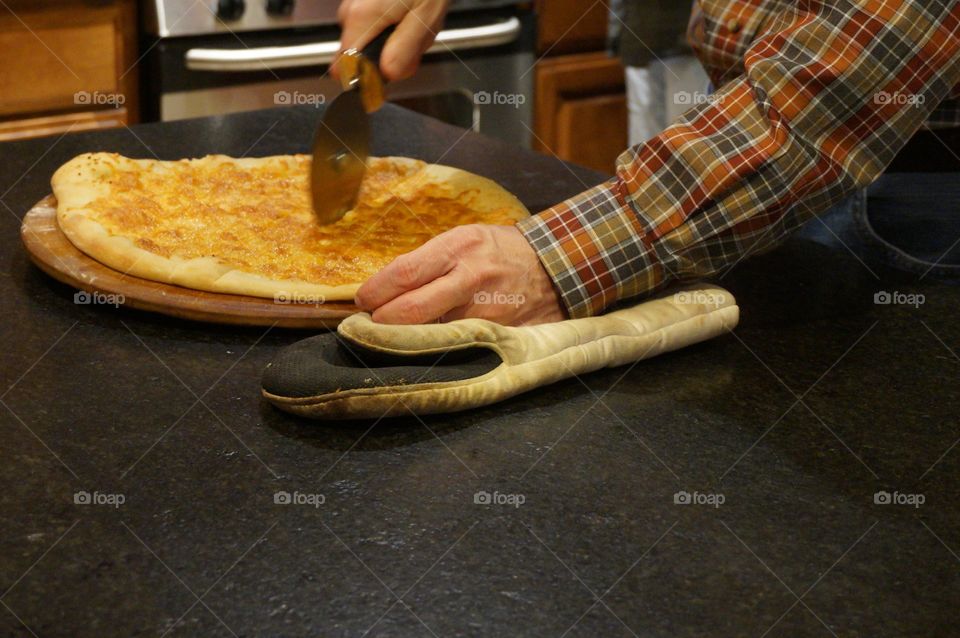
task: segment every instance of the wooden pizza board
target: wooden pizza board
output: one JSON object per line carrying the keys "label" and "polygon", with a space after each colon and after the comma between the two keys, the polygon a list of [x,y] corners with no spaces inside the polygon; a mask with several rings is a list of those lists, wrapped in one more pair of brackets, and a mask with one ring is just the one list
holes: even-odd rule
{"label": "wooden pizza board", "polygon": [[73,245],[59,227],[56,216],[57,201],[53,195],[49,195],[34,206],[24,217],[21,228],[21,239],[32,261],[42,270],[57,280],[90,294],[124,296],[122,305],[191,320],[240,325],[273,325],[292,328],[335,328],[340,321],[359,310],[350,302],[332,302],[321,304],[280,303],[272,299],[201,291],[153,281],[125,274],[94,260]]}

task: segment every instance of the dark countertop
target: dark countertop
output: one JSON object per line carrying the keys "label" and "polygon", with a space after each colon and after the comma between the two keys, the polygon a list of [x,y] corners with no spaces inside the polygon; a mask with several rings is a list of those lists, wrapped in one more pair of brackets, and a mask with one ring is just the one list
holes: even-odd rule
{"label": "dark countertop", "polygon": [[[867,269],[845,250],[794,238],[772,253],[751,260],[720,281],[738,296],[743,319],[735,334],[645,362],[558,383],[500,404],[458,415],[333,425],[302,421],[274,410],[259,398],[259,373],[279,349],[307,333],[191,323],[120,308],[73,305],[72,292],[31,266],[18,239],[19,217],[49,191],[48,178],[60,164],[83,151],[102,150],[169,159],[213,153],[264,155],[305,151],[316,113],[308,107],[1,144],[3,334],[0,489],[0,630],[6,635],[73,636],[362,636],[527,636],[865,636],[950,635],[960,591],[960,554],[959,288]],[[408,155],[467,168],[501,181],[535,211],[576,192],[599,176],[392,108],[378,115],[376,152]],[[923,293],[922,307],[873,305],[879,289]],[[920,507],[874,504],[877,490],[924,495]],[[720,507],[673,504],[679,490],[724,496]],[[520,507],[473,504],[480,490],[524,496]],[[324,495],[323,505],[276,505],[277,491]],[[124,497],[120,506],[74,504],[80,490]]]}

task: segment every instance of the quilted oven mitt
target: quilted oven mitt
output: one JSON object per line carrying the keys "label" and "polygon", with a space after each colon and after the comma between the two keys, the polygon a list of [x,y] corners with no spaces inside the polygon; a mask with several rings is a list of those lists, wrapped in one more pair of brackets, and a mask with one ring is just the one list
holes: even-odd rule
{"label": "quilted oven mitt", "polygon": [[263,373],[262,395],[281,410],[312,418],[329,420],[453,412],[493,403],[558,380],[651,357],[718,336],[735,328],[740,313],[732,294],[718,287],[696,287],[664,294],[634,306],[593,317],[525,327],[509,327],[481,319],[465,319],[442,324],[412,325],[375,324],[367,313],[354,314],[339,324],[338,331],[315,336],[286,347]]}

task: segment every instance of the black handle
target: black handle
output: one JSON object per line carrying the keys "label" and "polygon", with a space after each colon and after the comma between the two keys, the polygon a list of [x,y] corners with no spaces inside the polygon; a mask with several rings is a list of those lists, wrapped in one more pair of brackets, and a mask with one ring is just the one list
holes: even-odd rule
{"label": "black handle", "polygon": [[391,25],[383,30],[383,31],[362,49],[362,54],[370,60],[379,70],[380,66],[380,60],[383,49],[388,39],[395,30],[396,25]]}

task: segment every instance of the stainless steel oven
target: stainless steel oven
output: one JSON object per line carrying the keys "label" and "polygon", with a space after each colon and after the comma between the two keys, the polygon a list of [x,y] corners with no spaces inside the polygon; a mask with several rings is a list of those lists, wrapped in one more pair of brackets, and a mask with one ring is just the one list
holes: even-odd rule
{"label": "stainless steel oven", "polygon": [[[143,11],[147,36],[142,44],[142,111],[145,120],[171,120],[287,105],[321,104],[339,93],[339,84],[326,73],[340,43],[336,21],[337,0],[149,0]],[[414,77],[388,86],[390,100],[450,123],[529,147],[533,97],[534,15],[528,3],[491,0],[454,0],[442,31]]]}

